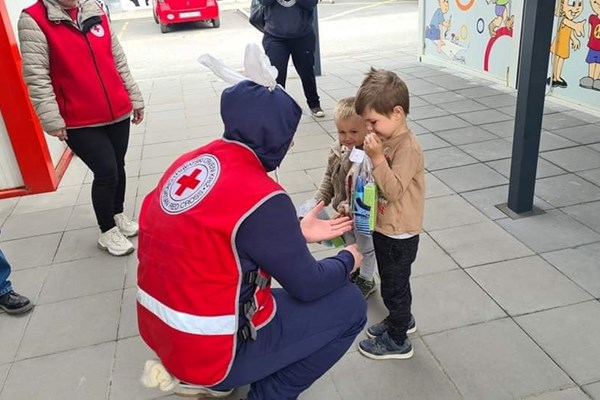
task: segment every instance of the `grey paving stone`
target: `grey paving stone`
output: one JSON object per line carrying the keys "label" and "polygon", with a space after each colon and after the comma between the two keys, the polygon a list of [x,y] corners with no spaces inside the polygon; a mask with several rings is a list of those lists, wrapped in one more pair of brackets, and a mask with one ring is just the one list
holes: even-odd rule
{"label": "grey paving stone", "polygon": [[141,374],[146,360],[155,359],[156,357],[152,351],[145,345],[139,336],[118,341],[114,361],[114,368],[112,376],[112,383],[110,389],[110,400],[128,400],[132,399],[141,400],[148,400],[157,398],[165,394],[158,389],[149,389],[144,387],[140,382]]}
{"label": "grey paving stone", "polygon": [[330,136],[324,134],[322,135],[313,136],[307,137],[296,137],[294,140],[293,152],[296,153],[297,152],[310,151],[320,149],[329,149],[334,142]]}
{"label": "grey paving stone", "polygon": [[480,127],[502,138],[514,137],[514,120],[508,120],[506,121],[498,122],[480,125]]}
{"label": "grey paving stone", "polygon": [[50,269],[43,289],[40,295],[39,302],[41,304],[82,297],[122,289],[124,280],[126,259],[119,257],[96,257],[52,265]]}
{"label": "grey paving stone", "polygon": [[574,147],[576,148],[571,148],[542,153],[543,158],[552,162],[562,168],[570,172],[575,172],[598,168],[600,167],[600,153],[585,147]]}
{"label": "grey paving stone", "polygon": [[415,107],[411,107],[410,113],[408,117],[409,121],[415,121],[448,115],[448,112],[440,108],[433,105],[425,105],[427,106]]}
{"label": "grey paving stone", "polygon": [[450,102],[443,102],[437,103],[438,107],[439,107],[452,114],[463,113],[482,110],[488,110],[489,107],[471,99],[467,99],[459,95],[457,95],[453,92],[449,92],[456,96],[460,99],[463,99],[459,101],[454,100]]}
{"label": "grey paving stone", "polygon": [[491,109],[486,110],[482,110],[465,113],[456,114],[456,116],[468,122],[473,125],[480,125],[509,120],[513,119],[511,117],[505,114],[498,111]]}
{"label": "grey paving stone", "polygon": [[448,142],[456,146],[496,139],[499,137],[477,126],[469,126],[467,127],[436,132],[436,135]]}
{"label": "grey paving stone", "polygon": [[589,145],[589,149],[590,148],[598,152],[600,152],[600,143],[596,143],[596,144]]}
{"label": "grey paving stone", "polygon": [[177,159],[179,155],[170,155],[168,156],[159,157],[148,159],[144,159],[141,161],[140,174],[141,176],[155,174],[160,174],[164,173],[173,162]]}
{"label": "grey paving stone", "polygon": [[554,133],[572,141],[583,144],[588,144],[600,142],[600,125],[590,125],[572,127],[568,128],[554,130],[553,133]]}
{"label": "grey paving stone", "polygon": [[163,143],[155,144],[147,144],[142,147],[142,151],[143,159],[146,160],[153,158],[169,157],[176,156],[180,155],[189,149],[189,144],[184,141],[176,141],[174,142]]}
{"label": "grey paving stone", "polygon": [[583,387],[586,393],[590,395],[593,400],[600,400],[600,382],[596,382],[598,383],[591,384]]}
{"label": "grey paving stone", "polygon": [[459,193],[474,190],[507,184],[508,180],[487,166],[482,164],[475,164],[432,172],[436,177],[455,191]]}
{"label": "grey paving stone", "polygon": [[516,319],[517,323],[546,351],[549,356],[579,384],[585,384],[600,380],[600,365],[598,361],[600,354],[600,343],[597,339],[600,328],[600,304],[597,300],[578,304],[523,316]]}
{"label": "grey paving stone", "polygon": [[426,198],[431,198],[449,195],[454,193],[454,192],[433,175],[429,173],[425,173],[425,178]]}
{"label": "grey paving stone", "polygon": [[66,230],[76,230],[86,228],[95,227],[97,226],[97,222],[95,214],[93,207],[89,204],[75,206],[67,224]]}
{"label": "grey paving stone", "polygon": [[116,291],[92,296],[43,305],[38,305],[34,310],[17,355],[18,360],[84,347],[114,340],[116,337],[122,291]]}
{"label": "grey paving stone", "polygon": [[419,247],[416,261],[413,263],[411,277],[417,277],[427,275],[458,269],[458,265],[453,261],[451,257],[444,252],[431,238],[427,233],[421,233],[419,241]]}
{"label": "grey paving stone", "polygon": [[426,80],[442,87],[448,90],[455,90],[476,87],[481,86],[477,83],[462,78],[455,75],[449,75],[447,76],[439,76],[429,77],[425,78]]}
{"label": "grey paving stone", "polygon": [[136,297],[137,289],[136,287],[131,287],[124,290],[121,306],[121,312],[118,330],[118,340],[139,335],[137,323]]}
{"label": "grey paving stone", "polygon": [[477,162],[475,159],[456,147],[448,147],[440,149],[430,150],[424,152],[425,160],[425,168],[430,171],[438,170],[470,164],[473,164]]}
{"label": "grey paving stone", "polygon": [[[413,107],[418,107],[427,105],[431,104],[429,102],[425,100],[425,96],[421,97],[417,96],[410,96],[410,103],[411,111]],[[438,95],[436,94],[432,95],[434,96]],[[431,96],[431,95],[427,95],[427,96]]]}
{"label": "grey paving stone", "polygon": [[570,110],[566,111],[567,114],[574,117],[585,121],[591,124],[598,124],[600,121],[600,115],[599,117],[597,113],[590,113],[578,110]]}
{"label": "grey paving stone", "polygon": [[411,122],[409,125],[410,128],[412,132],[416,135],[420,135],[422,134],[429,133],[429,130],[427,129],[415,122]]}
{"label": "grey paving stone", "polygon": [[421,134],[418,138],[421,147],[424,151],[437,149],[452,146],[448,143],[434,134]]}
{"label": "grey paving stone", "polygon": [[285,189],[289,193],[295,193],[316,190],[316,187],[309,175],[304,171],[289,171],[285,172],[281,171],[280,174],[281,184]]}
{"label": "grey paving stone", "polygon": [[448,115],[419,121],[419,124],[429,131],[434,132],[465,127],[471,125],[463,120],[453,115]]}
{"label": "grey paving stone", "polygon": [[562,112],[557,113],[549,114],[544,115],[542,123],[542,128],[551,131],[560,129],[565,128],[577,126],[587,125],[587,122],[577,118],[571,116]]}
{"label": "grey paving stone", "polygon": [[580,388],[576,387],[572,387],[564,389],[548,392],[537,395],[529,396],[524,399],[526,400],[589,400],[589,398]]}
{"label": "grey paving stone", "polygon": [[446,91],[446,89],[440,86],[431,83],[424,80],[418,79],[420,80],[411,80],[406,82],[408,87],[409,93],[412,95],[422,96],[423,95],[435,93],[442,92]]}
{"label": "grey paving stone", "polygon": [[55,233],[59,233],[64,231],[72,209],[70,206],[57,209],[23,214],[14,214],[8,217],[2,227],[2,240],[18,239],[36,236],[40,236]]}
{"label": "grey paving stone", "polygon": [[596,169],[584,171],[578,173],[576,174],[582,177],[588,181],[600,186],[600,168]]}
{"label": "grey paving stone", "polygon": [[564,208],[561,210],[578,221],[589,227],[597,232],[600,232],[600,202],[594,202]]}
{"label": "grey paving stone", "polygon": [[478,160],[483,162],[495,160],[504,159],[511,157],[512,151],[512,145],[507,141],[503,139],[494,140],[479,142],[460,146],[459,148]]}
{"label": "grey paving stone", "polygon": [[[80,187],[87,173],[87,167],[83,166],[73,163],[73,165],[69,164],[67,170],[61,179],[59,186],[59,190],[65,188],[75,186]],[[139,146],[132,146],[128,152],[126,157],[131,157],[136,155],[139,150]]]}
{"label": "grey paving stone", "polygon": [[474,99],[502,94],[503,93],[499,91],[486,86],[477,87],[459,90],[455,91],[459,94],[470,98],[474,98]]}
{"label": "grey paving stone", "polygon": [[528,256],[532,254],[530,250],[493,222],[482,223],[436,231],[430,233],[431,237],[463,268]]}
{"label": "grey paving stone", "polygon": [[[577,146],[577,143],[547,131],[542,131],[540,142],[540,151],[543,152]],[[508,138],[512,142],[512,138]]]}
{"label": "grey paving stone", "polygon": [[330,373],[340,396],[343,400],[361,399],[384,400],[403,398],[409,399],[432,400],[436,399],[452,400],[461,398],[427,349],[419,339],[411,339],[415,354],[410,360],[390,364],[369,359],[356,352],[347,355],[334,366]]}
{"label": "grey paving stone", "polygon": [[[0,242],[0,247],[11,265],[13,271],[34,267],[51,264],[63,233],[55,233],[46,235],[29,238]],[[37,251],[31,251],[34,247]]]}
{"label": "grey paving stone", "polygon": [[480,103],[490,107],[498,109],[498,108],[510,106],[516,106],[516,95],[506,93],[497,95],[479,98],[476,100]]}
{"label": "grey paving stone", "polygon": [[54,262],[64,262],[89,258],[102,257],[113,257],[106,251],[98,248],[97,243],[100,231],[97,227],[83,229],[70,231],[65,232],[62,239],[55,257]]}
{"label": "grey paving stone", "polygon": [[10,364],[3,364],[5,365],[0,365],[0,387],[3,387],[4,385],[5,380],[12,365]]}
{"label": "grey paving stone", "polygon": [[516,113],[516,106],[511,106],[508,106],[497,108],[497,110],[502,112],[510,116],[515,117]]}
{"label": "grey paving stone", "polygon": [[[429,103],[436,105],[449,111],[448,109],[444,107],[447,103],[456,102],[467,99],[463,96],[458,94],[452,91],[445,91],[445,92],[430,94],[421,96],[421,98]],[[411,99],[411,106],[412,104],[412,97]]]}
{"label": "grey paving stone", "polygon": [[451,379],[455,383],[465,399],[481,400],[514,399],[548,390],[560,388],[572,383],[569,377],[555,365],[547,355],[508,318],[428,336],[424,339]]}
{"label": "grey paving stone", "polygon": [[137,273],[138,261],[137,257],[128,257],[126,261],[125,280],[124,288],[128,288],[137,286]]}
{"label": "grey paving stone", "polygon": [[25,315],[19,316],[10,316],[3,312],[0,315],[0,326],[3,326],[2,339],[0,342],[0,365],[13,362],[23,336],[32,314],[31,312]]}
{"label": "grey paving stone", "polygon": [[310,123],[301,124],[299,125],[295,135],[294,136],[295,139],[302,137],[312,137],[320,135],[326,135],[327,133],[319,123],[315,122],[308,122]]}
{"label": "grey paving stone", "polygon": [[424,229],[430,231],[465,225],[487,221],[485,216],[461,197],[457,195],[432,198],[427,200],[427,211],[424,216]]}
{"label": "grey paving stone", "polygon": [[39,296],[48,274],[49,266],[43,266],[41,267],[31,268],[17,271],[13,271],[9,277],[13,287],[19,293],[26,296],[35,304],[39,304]]}
{"label": "grey paving stone", "polygon": [[420,335],[427,335],[433,333],[505,317],[506,313],[462,270],[454,270],[416,278],[412,282],[413,303],[412,308],[414,315],[418,316],[418,327]]}
{"label": "grey paving stone", "polygon": [[18,202],[19,198],[10,198],[6,199],[1,199],[0,202],[0,227],[2,226],[4,222],[12,212],[12,211]]}
{"label": "grey paving stone", "polygon": [[536,185],[536,194],[549,203],[556,207],[562,207],[587,202],[600,200],[600,188],[582,179],[578,176],[574,174],[566,174],[537,180]]}
{"label": "grey paving stone", "polygon": [[509,315],[514,316],[577,303],[592,299],[592,297],[537,255],[469,269],[468,272],[477,282]]}
{"label": "grey paving stone", "polygon": [[31,213],[50,210],[58,209],[75,205],[80,189],[77,185],[76,187],[68,187],[60,189],[54,192],[33,195],[21,197],[18,203],[12,212],[12,215],[18,214]]}
{"label": "grey paving stone", "polygon": [[600,268],[598,268],[598,254],[600,254],[600,243],[594,243],[588,245],[542,254],[545,259],[557,268],[576,283],[595,297],[600,299]]}
{"label": "grey paving stone", "polygon": [[322,180],[324,176],[326,168],[318,168],[314,169],[306,170],[306,172],[316,187],[319,187]]}
{"label": "grey paving stone", "polygon": [[508,218],[497,221],[500,225],[523,243],[538,253],[562,249],[600,241],[600,235],[574,220],[558,210],[548,210],[545,214],[514,220]]}
{"label": "grey paving stone", "polygon": [[[468,201],[487,216],[487,217],[493,220],[502,218],[506,218],[506,215],[495,206],[502,204],[506,204],[508,200],[508,185],[500,186],[463,193],[460,195]],[[553,207],[537,197],[534,197],[534,206],[544,210],[550,209]]]}
{"label": "grey paving stone", "polygon": [[12,367],[1,395],[0,399],[104,399],[108,391],[110,375],[115,344],[113,342],[85,348],[17,362]]}
{"label": "grey paving stone", "polygon": [[[568,173],[564,170],[544,159],[540,157],[538,160],[536,175],[538,179],[559,175]],[[498,160],[487,162],[486,164],[504,176],[508,178],[510,177],[511,160],[509,157],[508,159]]]}

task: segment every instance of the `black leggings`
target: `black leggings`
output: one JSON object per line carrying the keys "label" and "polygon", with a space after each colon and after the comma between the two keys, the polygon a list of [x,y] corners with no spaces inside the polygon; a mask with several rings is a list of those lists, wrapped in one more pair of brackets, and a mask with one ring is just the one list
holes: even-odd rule
{"label": "black leggings", "polygon": [[129,117],[125,120],[117,123],[99,127],[72,129],[67,130],[67,144],[76,155],[92,170],[94,177],[92,188],[92,203],[100,230],[105,232],[115,227],[114,215],[122,213],[126,187],[125,158],[129,140],[130,124]]}

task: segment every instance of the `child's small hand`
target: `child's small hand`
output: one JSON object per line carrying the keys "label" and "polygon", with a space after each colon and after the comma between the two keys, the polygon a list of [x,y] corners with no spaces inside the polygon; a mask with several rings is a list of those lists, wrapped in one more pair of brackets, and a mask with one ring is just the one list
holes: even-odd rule
{"label": "child's small hand", "polygon": [[365,152],[370,158],[374,166],[378,165],[383,160],[385,160],[383,149],[383,144],[381,139],[377,135],[373,133],[369,133],[366,137],[364,143],[364,148]]}
{"label": "child's small hand", "polygon": [[350,216],[350,209],[349,205],[347,201],[344,201],[339,204],[337,208],[337,212],[336,216],[337,218],[346,216]]}

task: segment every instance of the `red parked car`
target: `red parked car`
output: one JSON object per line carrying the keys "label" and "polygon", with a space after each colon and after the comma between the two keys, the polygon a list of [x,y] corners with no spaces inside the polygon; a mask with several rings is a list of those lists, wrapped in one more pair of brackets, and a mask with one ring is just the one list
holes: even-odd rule
{"label": "red parked car", "polygon": [[170,25],[181,23],[205,21],[211,22],[214,28],[220,27],[219,8],[216,0],[152,0],[154,19],[156,23],[160,25],[160,29],[162,33],[168,33]]}

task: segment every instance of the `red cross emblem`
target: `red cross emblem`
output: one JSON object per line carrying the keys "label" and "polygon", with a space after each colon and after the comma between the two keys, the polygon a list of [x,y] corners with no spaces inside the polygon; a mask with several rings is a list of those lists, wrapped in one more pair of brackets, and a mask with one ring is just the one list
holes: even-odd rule
{"label": "red cross emblem", "polygon": [[181,196],[187,188],[193,190],[199,185],[201,181],[196,177],[201,173],[201,169],[197,168],[189,175],[184,175],[176,181],[180,185],[175,193],[177,196]]}

